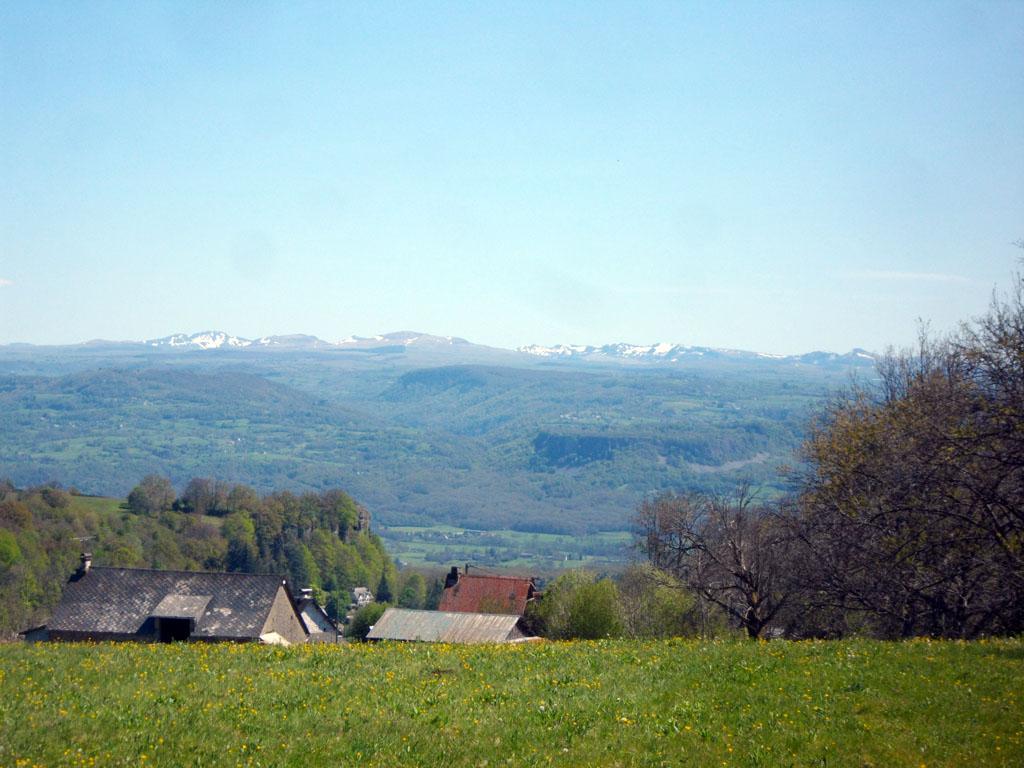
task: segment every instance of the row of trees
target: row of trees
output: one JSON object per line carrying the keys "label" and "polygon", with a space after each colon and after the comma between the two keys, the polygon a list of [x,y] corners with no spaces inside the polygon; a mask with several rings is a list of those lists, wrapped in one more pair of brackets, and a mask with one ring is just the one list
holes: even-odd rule
{"label": "row of trees", "polygon": [[155,516],[168,511],[174,511],[201,516],[226,517],[234,513],[254,514],[270,503],[282,508],[283,515],[290,511],[298,526],[310,531],[316,527],[330,530],[343,539],[360,526],[360,518],[368,519],[368,514],[343,491],[336,489],[327,490],[319,494],[308,493],[297,496],[289,492],[281,492],[262,497],[252,488],[246,485],[199,477],[191,479],[179,496],[168,478],[154,474],[146,477],[132,489],[127,498],[127,509],[138,515]]}
{"label": "row of trees", "polygon": [[[284,573],[296,587],[312,587],[333,617],[345,616],[353,586],[367,586],[389,600],[399,596],[397,573],[380,540],[367,529],[368,515],[345,492],[336,489],[298,495],[286,491],[261,496],[249,486],[193,477],[178,496],[167,478],[155,475],[144,478],[128,495],[127,508],[135,515],[163,520],[179,533],[187,546],[197,538],[204,540],[203,556],[197,567],[212,570]],[[414,603],[424,589],[412,582],[407,600]]]}
{"label": "row of trees", "polygon": [[673,576],[755,638],[770,630],[796,636],[837,636],[857,631],[890,638],[914,636],[968,637],[1024,632],[1024,280],[1018,275],[1009,298],[994,298],[988,314],[941,340],[923,333],[915,351],[890,352],[879,361],[877,381],[854,384],[836,397],[814,425],[804,447],[805,469],[794,475],[794,494],[773,504],[757,503],[747,488],[729,497],[670,493],[643,502],[635,518],[640,545],[652,564]]}

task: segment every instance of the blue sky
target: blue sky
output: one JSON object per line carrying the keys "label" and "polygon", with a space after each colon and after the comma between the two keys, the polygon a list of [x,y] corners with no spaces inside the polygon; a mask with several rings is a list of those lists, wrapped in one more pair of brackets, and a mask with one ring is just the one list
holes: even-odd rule
{"label": "blue sky", "polygon": [[910,343],[921,317],[939,331],[984,311],[994,287],[1006,286],[1022,252],[1010,245],[1024,235],[1024,3],[544,3],[266,4],[172,3],[4,3],[0,16],[0,342],[66,343],[95,338],[146,338],[215,328],[244,336],[306,331],[330,340],[411,328],[496,345],[667,341],[784,353]]}

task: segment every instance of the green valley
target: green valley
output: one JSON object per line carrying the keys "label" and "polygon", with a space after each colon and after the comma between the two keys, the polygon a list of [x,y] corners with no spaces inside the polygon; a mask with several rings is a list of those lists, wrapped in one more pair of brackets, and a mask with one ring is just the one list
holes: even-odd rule
{"label": "green valley", "polygon": [[0,475],[21,486],[57,481],[92,494],[123,496],[144,474],[162,473],[180,487],[194,476],[216,477],[268,490],[316,491],[340,486],[367,505],[380,523],[391,526],[448,524],[463,528],[574,535],[626,529],[633,510],[644,495],[670,488],[715,491],[748,481],[770,496],[786,489],[779,465],[793,465],[809,418],[853,371],[848,365],[801,364],[760,359],[698,358],[671,366],[553,361],[464,343],[450,346],[383,346],[362,351],[304,350],[153,351],[137,345],[62,348],[0,347]]}

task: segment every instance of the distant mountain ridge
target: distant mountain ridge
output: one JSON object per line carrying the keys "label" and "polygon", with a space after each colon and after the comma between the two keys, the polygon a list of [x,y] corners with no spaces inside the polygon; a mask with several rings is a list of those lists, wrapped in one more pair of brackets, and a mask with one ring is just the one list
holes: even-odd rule
{"label": "distant mountain ridge", "polygon": [[[858,347],[844,354],[818,351],[795,355],[776,355],[743,350],[665,343],[646,345],[615,343],[600,346],[559,344],[553,346],[527,345],[509,351],[474,344],[461,337],[440,336],[412,331],[402,331],[368,337],[351,336],[334,343],[309,334],[272,335],[253,339],[232,335],[222,331],[209,330],[191,334],[181,333],[143,341],[116,341],[94,340],[77,346],[94,347],[108,346],[121,347],[142,346],[159,350],[184,352],[218,350],[334,350],[401,351],[405,348],[449,348],[460,347],[466,350],[489,350],[513,355],[517,353],[533,359],[573,362],[636,363],[670,365],[696,361],[775,362],[786,364],[823,366],[870,367],[876,363],[877,356]],[[7,347],[33,345],[11,345]]]}
{"label": "distant mountain ridge", "polygon": [[330,342],[313,335],[303,334],[274,335],[252,339],[236,336],[220,331],[204,331],[192,334],[180,333],[141,342],[88,342],[94,345],[100,343],[129,344],[143,344],[149,347],[203,350],[257,348],[316,349],[341,348],[371,348],[386,345],[398,345],[407,346],[415,344],[446,345],[470,343],[464,339],[453,337],[443,337],[409,331],[403,331],[369,337],[352,336],[337,342]]}
{"label": "distant mountain ridge", "polygon": [[858,347],[845,354],[818,351],[796,355],[777,355],[741,350],[662,343],[651,345],[639,345],[616,343],[598,347],[587,345],[557,345],[550,347],[532,345],[516,348],[520,352],[548,359],[611,360],[624,360],[661,363],[675,363],[698,358],[714,358],[744,360],[766,360],[813,365],[828,364],[861,365],[869,366],[875,364],[877,356]]}

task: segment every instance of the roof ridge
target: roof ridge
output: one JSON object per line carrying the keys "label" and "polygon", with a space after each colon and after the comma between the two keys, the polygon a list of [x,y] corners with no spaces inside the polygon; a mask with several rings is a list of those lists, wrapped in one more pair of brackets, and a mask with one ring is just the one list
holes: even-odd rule
{"label": "roof ridge", "polygon": [[518,619],[522,618],[522,614],[510,613],[474,612],[464,611],[449,611],[422,609],[416,609],[404,608],[396,606],[388,606],[387,610],[392,611],[408,613],[427,613],[433,615],[441,614],[460,618],[469,617],[491,617],[489,616],[509,618],[513,617]]}
{"label": "roof ridge", "polygon": [[89,571],[102,570],[110,570],[144,572],[172,574],[197,575],[213,575],[236,576],[264,578],[274,578],[286,581],[287,577],[283,575],[270,573],[257,573],[214,571],[192,570],[145,568],[138,568],[115,566],[94,566],[90,567]]}

